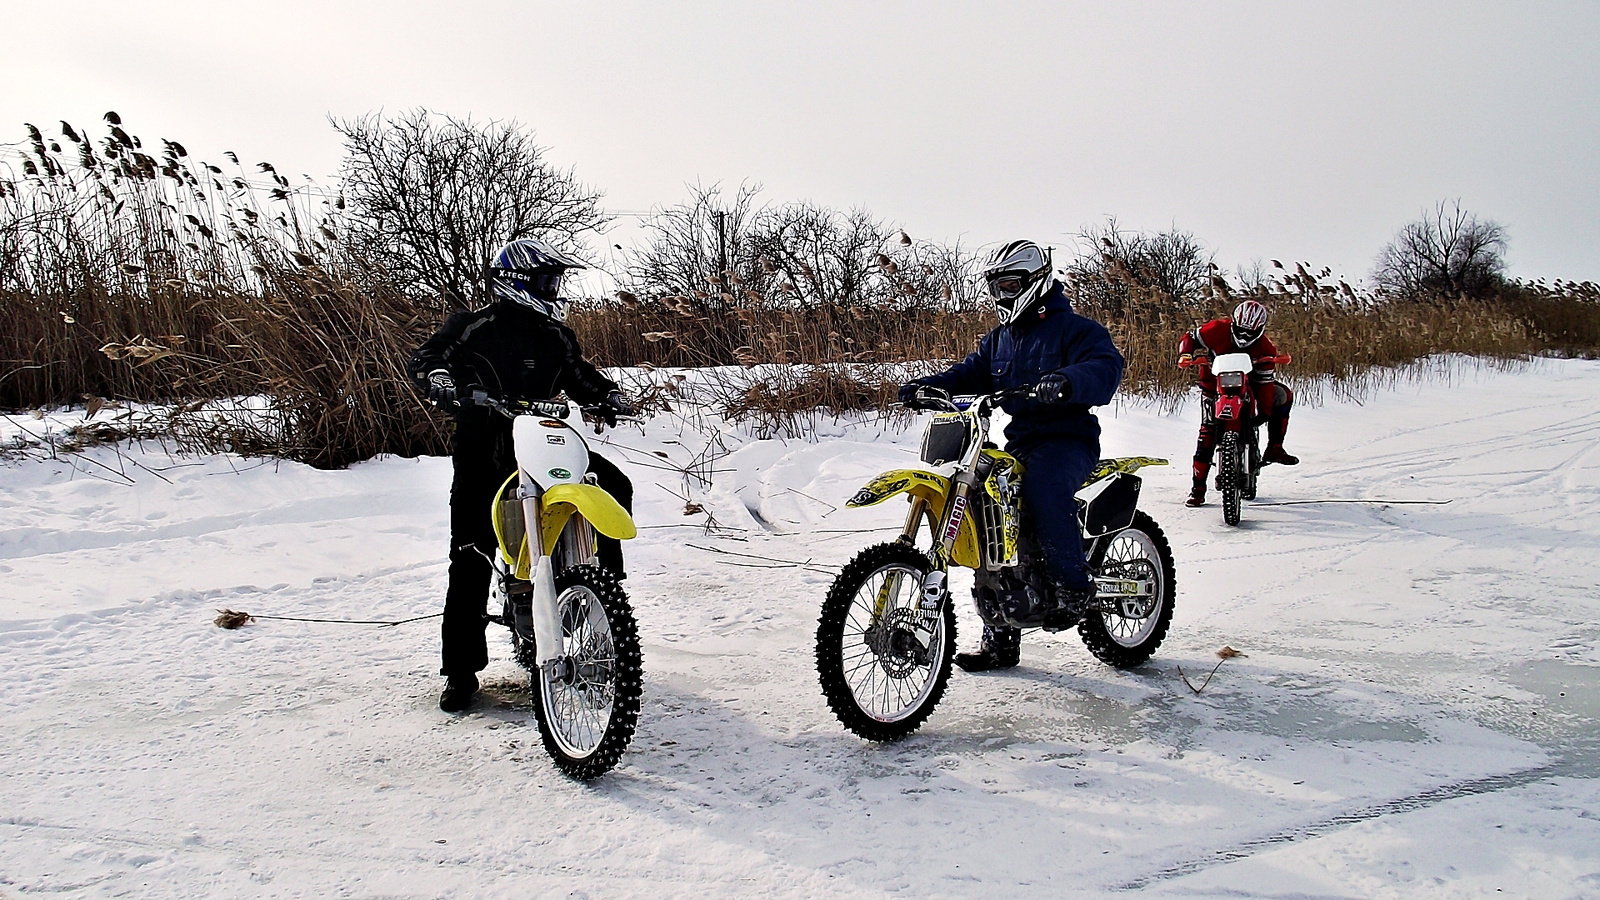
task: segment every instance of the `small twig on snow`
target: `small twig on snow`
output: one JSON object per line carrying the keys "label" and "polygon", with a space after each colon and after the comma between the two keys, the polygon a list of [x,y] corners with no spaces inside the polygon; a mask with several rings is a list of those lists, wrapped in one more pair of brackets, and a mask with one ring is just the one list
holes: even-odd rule
{"label": "small twig on snow", "polygon": [[1180,677],[1193,693],[1198,695],[1203,691],[1222,664],[1231,658],[1247,656],[1248,655],[1234,649],[1226,645],[1217,652],[1219,663],[1211,670],[1198,688],[1187,678],[1180,665],[1177,667]]}

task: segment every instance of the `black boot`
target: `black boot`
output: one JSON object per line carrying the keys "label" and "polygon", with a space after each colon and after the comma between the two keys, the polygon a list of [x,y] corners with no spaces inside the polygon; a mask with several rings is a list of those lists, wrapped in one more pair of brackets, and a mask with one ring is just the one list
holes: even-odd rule
{"label": "black boot", "polygon": [[479,682],[474,674],[469,673],[464,675],[452,675],[448,677],[446,686],[440,697],[439,704],[441,710],[452,713],[464,711],[471,706],[475,694],[479,688]]}
{"label": "black boot", "polygon": [[968,672],[980,672],[1014,667],[1019,663],[1021,629],[1007,626],[991,626],[985,625],[980,648],[976,653],[957,653],[954,658],[956,665]]}
{"label": "black boot", "polygon": [[1093,582],[1083,585],[1074,584],[1070,585],[1057,582],[1052,591],[1057,605],[1044,613],[1043,628],[1050,633],[1068,629],[1077,625],[1088,611],[1098,593]]}

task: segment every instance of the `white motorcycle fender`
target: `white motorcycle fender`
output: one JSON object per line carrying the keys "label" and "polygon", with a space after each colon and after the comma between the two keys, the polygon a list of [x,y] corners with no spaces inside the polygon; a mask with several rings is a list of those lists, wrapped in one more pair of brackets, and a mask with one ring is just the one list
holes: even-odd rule
{"label": "white motorcycle fender", "polygon": [[562,649],[562,631],[558,613],[552,561],[550,555],[541,555],[538,559],[532,574],[533,596],[531,602],[535,641],[536,663],[542,667],[548,662],[559,657]]}

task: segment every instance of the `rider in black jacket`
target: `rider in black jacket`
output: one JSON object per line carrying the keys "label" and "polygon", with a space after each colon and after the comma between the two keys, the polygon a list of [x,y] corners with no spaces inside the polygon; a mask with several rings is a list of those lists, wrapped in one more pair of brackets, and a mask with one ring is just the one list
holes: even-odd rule
{"label": "rider in black jacket", "polygon": [[[442,624],[442,674],[448,679],[439,706],[450,713],[466,709],[478,687],[476,674],[487,666],[485,605],[491,569],[475,547],[492,554],[497,544],[488,512],[496,491],[515,470],[511,421],[488,407],[459,405],[458,398],[477,386],[506,402],[552,400],[560,393],[585,406],[600,406],[608,419],[633,412],[616,385],[584,359],[572,330],[559,321],[564,303],[557,295],[565,271],[583,267],[579,261],[535,239],[518,239],[501,248],[488,270],[491,302],[479,310],[451,315],[437,332],[420,346],[407,365],[408,374],[436,405],[451,411],[457,421],[452,441],[451,536],[449,579]],[[616,465],[591,452],[589,466],[599,485],[631,512],[632,485]],[[624,578],[620,542],[602,537],[599,542],[599,563]]]}

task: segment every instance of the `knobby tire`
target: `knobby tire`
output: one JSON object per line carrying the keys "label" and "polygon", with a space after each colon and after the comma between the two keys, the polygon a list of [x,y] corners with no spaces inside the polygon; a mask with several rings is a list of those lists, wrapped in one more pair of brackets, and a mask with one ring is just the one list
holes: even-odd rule
{"label": "knobby tire", "polygon": [[1157,618],[1151,631],[1133,646],[1119,642],[1108,627],[1108,618],[1121,618],[1105,612],[1090,612],[1079,625],[1080,638],[1091,653],[1103,663],[1120,669],[1139,665],[1151,657],[1163,641],[1171,623],[1176,588],[1175,565],[1169,541],[1157,523],[1143,511],[1137,511],[1129,528],[1101,543],[1090,563],[1097,573],[1105,563],[1105,555],[1120,536],[1144,535],[1156,549],[1156,559],[1150,560],[1159,568],[1160,586],[1156,608],[1150,613]]}
{"label": "knobby tire", "polygon": [[860,591],[876,573],[892,567],[915,573],[919,582],[931,568],[926,556],[908,543],[895,542],[866,547],[845,567],[832,586],[824,602],[818,624],[815,657],[822,691],[831,710],[847,729],[862,738],[875,741],[894,741],[915,732],[937,707],[948,684],[955,647],[955,613],[947,596],[940,612],[941,630],[929,652],[935,654],[928,668],[930,681],[913,697],[914,706],[906,707],[890,722],[871,715],[860,705],[849,679],[862,665],[878,666],[881,657],[868,658],[860,653],[849,665],[845,658],[845,631]]}
{"label": "knobby tire", "polygon": [[1241,510],[1241,449],[1238,432],[1230,431],[1224,433],[1219,449],[1219,470],[1218,477],[1225,523],[1231,526],[1239,525]]}
{"label": "knobby tire", "polygon": [[637,626],[625,593],[613,575],[607,570],[591,564],[567,569],[555,578],[558,598],[574,587],[584,587],[598,600],[609,627],[615,663],[611,681],[612,703],[609,718],[604,724],[604,732],[594,749],[581,756],[569,754],[560,744],[554,732],[542,687],[545,676],[531,661],[531,654],[523,663],[529,667],[534,710],[544,748],[558,768],[568,776],[585,781],[598,777],[614,767],[629,744],[636,728],[642,691],[642,661]]}

